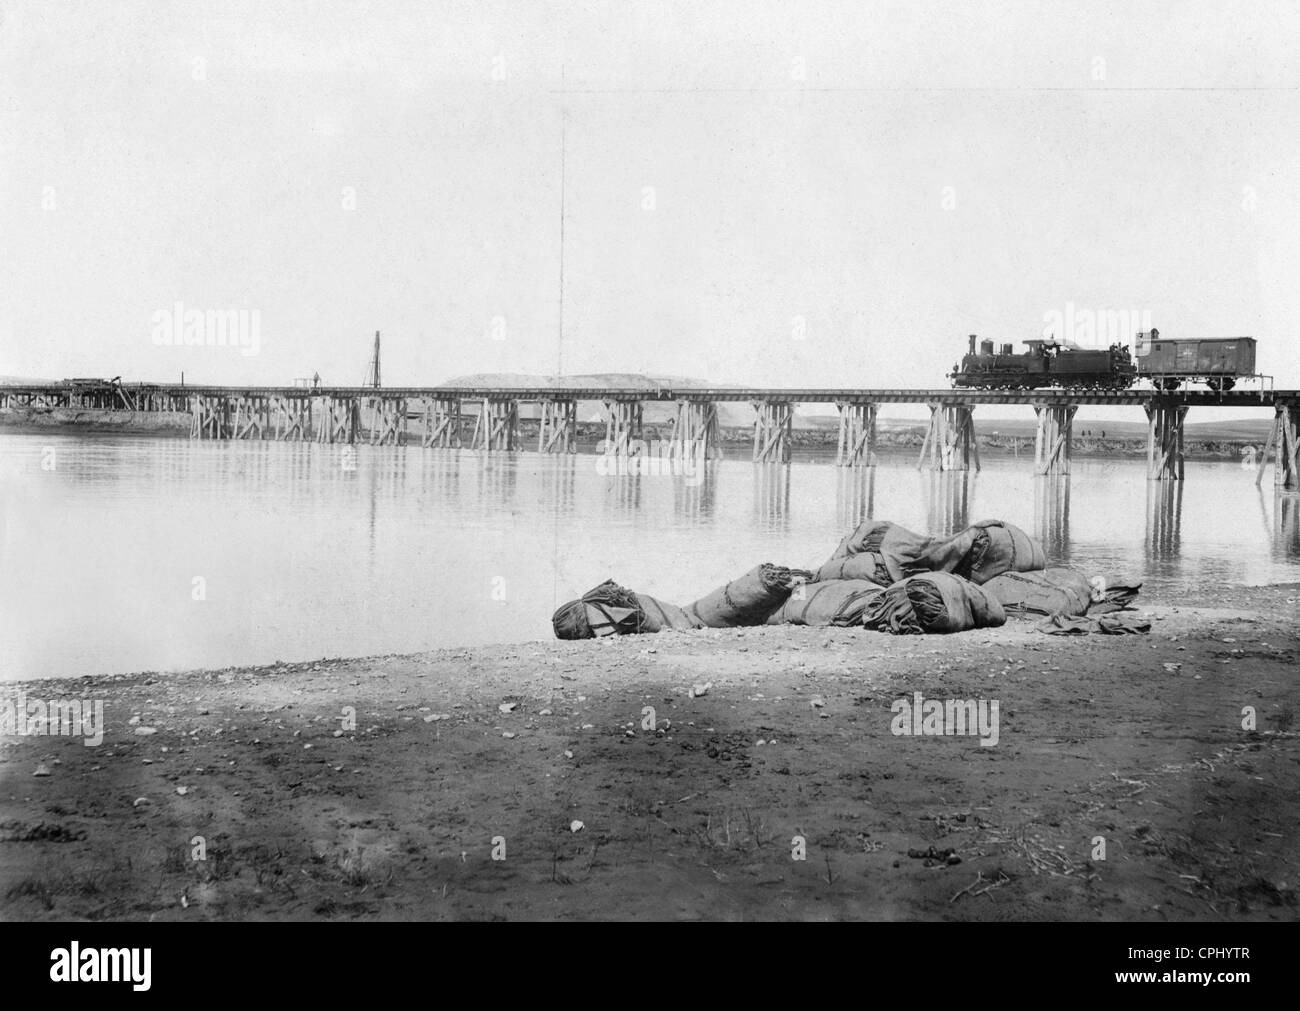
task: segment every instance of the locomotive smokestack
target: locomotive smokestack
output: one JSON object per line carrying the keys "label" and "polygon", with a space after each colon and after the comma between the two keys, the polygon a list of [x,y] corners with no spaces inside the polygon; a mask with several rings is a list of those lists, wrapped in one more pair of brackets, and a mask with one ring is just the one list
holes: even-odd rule
{"label": "locomotive smokestack", "polygon": [[971,334],[969,337],[969,353],[973,356],[976,352],[977,335]]}

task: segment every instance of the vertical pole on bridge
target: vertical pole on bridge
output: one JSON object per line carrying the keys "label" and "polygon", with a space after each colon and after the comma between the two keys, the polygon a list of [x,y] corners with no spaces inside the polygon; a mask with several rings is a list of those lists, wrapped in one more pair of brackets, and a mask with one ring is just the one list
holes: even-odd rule
{"label": "vertical pole on bridge", "polygon": [[1149,422],[1148,447],[1148,480],[1175,480],[1180,481],[1184,479],[1184,420],[1188,410],[1187,406],[1173,403],[1163,398],[1156,398],[1144,406]]}
{"label": "vertical pole on bridge", "polygon": [[875,449],[877,405],[869,402],[857,402],[839,401],[836,405],[839,412],[839,427],[836,462],[838,466],[863,466],[872,467],[876,465]]}
{"label": "vertical pole on bridge", "polygon": [[1072,424],[1078,406],[1072,405],[1049,404],[1040,402],[1033,405],[1038,421],[1035,446],[1035,473],[1040,475],[1070,474],[1072,442]]}

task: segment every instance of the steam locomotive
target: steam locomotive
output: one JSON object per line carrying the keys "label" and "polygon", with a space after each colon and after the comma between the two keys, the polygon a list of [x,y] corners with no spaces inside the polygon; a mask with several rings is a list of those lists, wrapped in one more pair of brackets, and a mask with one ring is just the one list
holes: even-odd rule
{"label": "steam locomotive", "polygon": [[1203,380],[1215,393],[1231,390],[1238,379],[1255,375],[1255,338],[1244,337],[1210,340],[1167,340],[1154,328],[1135,337],[1136,363],[1125,345],[1116,343],[1105,349],[1086,349],[1050,338],[1025,341],[1029,350],[1018,355],[1009,342],[996,346],[992,340],[981,340],[977,351],[977,335],[970,335],[969,352],[949,376],[954,387],[986,389],[1023,389],[1049,387],[1077,389],[1129,389],[1140,378],[1150,380],[1157,390],[1174,391],[1182,384]]}

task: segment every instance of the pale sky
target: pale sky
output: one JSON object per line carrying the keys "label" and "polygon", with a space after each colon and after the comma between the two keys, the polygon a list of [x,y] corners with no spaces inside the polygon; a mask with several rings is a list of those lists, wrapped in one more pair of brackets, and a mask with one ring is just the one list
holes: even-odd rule
{"label": "pale sky", "polygon": [[[375,329],[384,332],[384,383],[421,386],[469,372],[639,371],[772,386],[940,386],[971,333],[1011,342],[1039,336],[1048,313],[1132,310],[1171,336],[1257,336],[1261,368],[1284,386],[1300,385],[1300,69],[1300,7],[1291,3],[763,3],[209,3],[7,3],[0,12],[0,375],[93,376],[277,385],[318,371],[326,383],[360,383]],[[261,324],[256,356],[229,348],[156,346],[150,321],[179,301],[188,309],[257,311]],[[560,298],[563,133],[563,312]]]}

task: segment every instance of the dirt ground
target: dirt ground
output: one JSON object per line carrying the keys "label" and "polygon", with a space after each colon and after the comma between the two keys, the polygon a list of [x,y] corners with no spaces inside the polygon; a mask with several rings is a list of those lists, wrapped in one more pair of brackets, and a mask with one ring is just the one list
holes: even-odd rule
{"label": "dirt ground", "polygon": [[[1149,636],[1048,637],[1026,623],[946,637],[896,637],[859,630],[764,628],[523,645],[267,667],[0,685],[0,697],[103,699],[108,730],[99,747],[73,737],[0,737],[0,916],[6,919],[774,919],[1297,920],[1300,751],[1292,721],[1297,704],[1297,587],[1233,588],[1215,601],[1138,601],[1154,625]],[[987,748],[974,736],[895,736],[891,703],[918,692],[928,699],[999,700],[999,743]],[[1256,710],[1256,730],[1242,729],[1246,706]]]}

